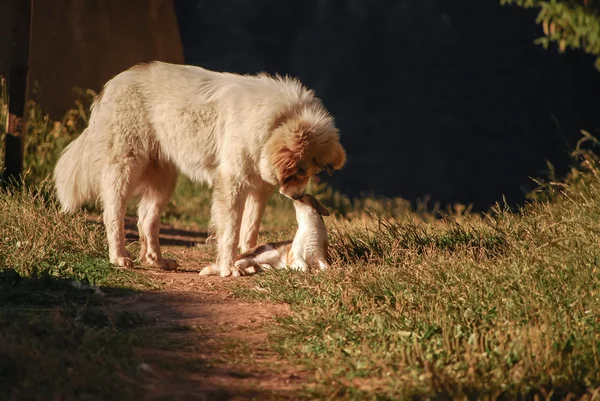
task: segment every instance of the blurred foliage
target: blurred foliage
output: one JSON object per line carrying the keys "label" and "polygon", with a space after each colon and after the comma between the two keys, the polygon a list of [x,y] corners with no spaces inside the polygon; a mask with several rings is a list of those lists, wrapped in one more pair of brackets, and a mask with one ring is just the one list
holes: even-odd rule
{"label": "blurred foliage", "polygon": [[[62,150],[76,137],[81,133],[88,123],[89,109],[96,94],[92,89],[76,89],[77,99],[73,108],[67,111],[61,121],[53,121],[35,100],[31,99],[27,101],[25,114],[26,122],[26,133],[24,137],[23,182],[28,185],[37,185],[49,179],[55,164]],[[6,81],[4,77],[0,77],[0,162],[4,168],[4,140],[6,133],[6,122],[8,110],[8,98]],[[33,99],[37,91],[37,86],[33,90]]]}
{"label": "blurred foliage", "polygon": [[597,56],[595,64],[596,68],[600,70],[600,2],[596,0],[552,0],[548,1],[536,0],[501,0],[501,4],[514,4],[526,8],[535,8],[539,9],[536,22],[542,25],[544,36],[535,41],[547,49],[551,43],[557,43],[559,52],[563,52],[567,49],[581,49],[592,55]]}
{"label": "blurred foliage", "polygon": [[6,81],[4,77],[0,76],[0,163],[2,163],[0,166],[0,176],[2,176],[4,171],[4,159],[5,155],[4,153],[5,141],[6,129],[8,110],[8,99]]}

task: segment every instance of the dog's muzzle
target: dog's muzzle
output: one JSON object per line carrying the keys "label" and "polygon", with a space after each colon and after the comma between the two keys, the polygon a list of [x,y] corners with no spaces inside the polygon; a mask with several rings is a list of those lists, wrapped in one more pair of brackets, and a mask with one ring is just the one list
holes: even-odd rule
{"label": "dog's muzzle", "polygon": [[304,195],[304,193],[302,193],[298,195],[296,194],[295,194],[291,196],[293,200],[297,200],[301,199]]}

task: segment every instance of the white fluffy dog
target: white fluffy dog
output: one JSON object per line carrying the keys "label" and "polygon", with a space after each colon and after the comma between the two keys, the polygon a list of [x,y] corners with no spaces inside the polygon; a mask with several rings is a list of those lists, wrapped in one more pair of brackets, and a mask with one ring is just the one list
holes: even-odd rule
{"label": "white fluffy dog", "polygon": [[222,276],[241,275],[234,265],[238,245],[244,251],[255,246],[262,216],[267,202],[274,189],[279,187],[281,193],[293,199],[300,198],[304,193],[309,177],[324,169],[331,173],[345,164],[345,154],[333,119],[316,96],[297,80],[264,75],[248,76],[215,72],[198,67],[155,62],[136,66],[119,74],[108,82],[93,104],[89,125],[83,133],[65,149],[55,168],[54,175],[58,196],[65,211],[72,211],[88,200],[99,196],[103,206],[103,216],[107,232],[110,261],[117,266],[132,266],[132,259],[125,247],[124,214],[127,202],[134,195],[141,195],[138,213],[142,263],[166,269],[176,268],[176,262],[161,257],[158,236],[160,217],[174,190],[178,170],[192,179],[210,184],[214,187],[211,220],[216,233],[218,249],[217,263]]}

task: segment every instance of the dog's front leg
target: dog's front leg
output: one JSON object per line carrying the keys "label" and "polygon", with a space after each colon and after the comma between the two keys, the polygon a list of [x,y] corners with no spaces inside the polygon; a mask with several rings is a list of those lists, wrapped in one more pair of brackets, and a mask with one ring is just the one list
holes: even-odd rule
{"label": "dog's front leg", "polygon": [[226,277],[230,275],[236,277],[245,273],[234,266],[234,262],[239,241],[239,235],[243,212],[244,201],[247,195],[247,190],[237,182],[234,178],[223,176],[215,183],[213,194],[212,217],[217,236],[217,262],[222,277]]}
{"label": "dog's front leg", "polygon": [[258,235],[263,214],[269,199],[274,190],[273,186],[265,185],[250,190],[246,199],[241,227],[239,248],[240,246],[242,253],[256,246]]}

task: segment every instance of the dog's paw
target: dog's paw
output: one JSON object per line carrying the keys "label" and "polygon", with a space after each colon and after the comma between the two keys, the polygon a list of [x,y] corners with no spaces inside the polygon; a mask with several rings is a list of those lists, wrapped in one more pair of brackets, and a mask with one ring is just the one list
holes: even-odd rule
{"label": "dog's paw", "polygon": [[215,264],[204,267],[199,274],[202,276],[208,276],[220,274],[221,277],[238,277],[243,276],[248,274],[245,269],[234,266],[230,268],[221,269]]}
{"label": "dog's paw", "polygon": [[132,259],[131,258],[131,257],[124,256],[122,257],[118,257],[113,261],[112,262],[115,268],[132,268],[134,264]]}
{"label": "dog's paw", "polygon": [[210,276],[220,274],[220,270],[218,266],[216,264],[213,264],[206,266],[200,271],[199,275],[202,276]]}
{"label": "dog's paw", "polygon": [[143,265],[164,270],[177,270],[178,264],[175,260],[171,259],[165,259],[161,257],[155,252],[149,252],[140,255],[140,261]]}

